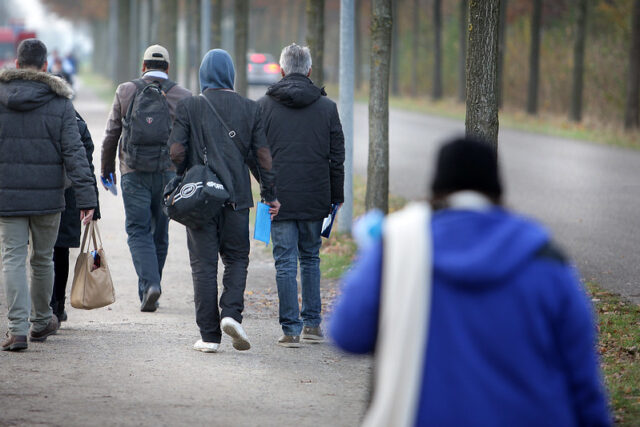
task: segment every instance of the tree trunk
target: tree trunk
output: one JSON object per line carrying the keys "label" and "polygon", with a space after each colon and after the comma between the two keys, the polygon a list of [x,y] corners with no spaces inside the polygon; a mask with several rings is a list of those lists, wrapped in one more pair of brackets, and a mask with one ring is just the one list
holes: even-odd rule
{"label": "tree trunk", "polygon": [[210,40],[210,49],[221,48],[222,38],[222,0],[211,0]]}
{"label": "tree trunk", "polygon": [[498,107],[502,109],[503,101],[504,71],[504,59],[506,50],[505,43],[507,24],[507,8],[508,0],[501,0],[499,16],[499,29],[498,62],[497,79]]}
{"label": "tree trunk", "polygon": [[459,53],[458,76],[459,81],[458,90],[458,102],[464,103],[466,99],[466,42],[468,23],[467,15],[468,5],[468,0],[460,0],[459,19]]}
{"label": "tree trunk", "polygon": [[497,85],[497,74],[499,15],[500,0],[470,1],[467,59],[466,63],[467,89],[466,118],[465,122],[466,136],[484,141],[493,147],[497,156],[498,140],[498,124]]}
{"label": "tree trunk", "polygon": [[420,0],[414,0],[412,14],[412,40],[411,63],[411,88],[412,96],[418,96],[419,93],[418,70],[420,55],[419,49],[420,43]]}
{"label": "tree trunk", "polygon": [[119,54],[117,58],[112,59],[118,62],[117,73],[117,83],[125,82],[138,77],[135,75],[131,75],[131,69],[130,62],[131,58],[130,51],[130,39],[129,35],[130,29],[130,12],[128,0],[118,0],[118,33],[117,37],[118,41],[118,50]]}
{"label": "tree trunk", "polygon": [[629,69],[627,95],[625,113],[625,129],[634,129],[640,128],[640,107],[639,103],[640,91],[640,0],[635,0],[633,5],[632,18],[632,26],[631,42],[629,62]]}
{"label": "tree trunk", "polygon": [[[391,83],[391,94],[398,97],[400,93],[399,84],[399,59],[400,53],[399,36],[399,26],[395,24],[392,28],[392,37],[391,60],[391,71],[390,75]],[[392,0],[392,16],[396,19],[398,19],[399,13],[398,14],[400,0]]]}
{"label": "tree trunk", "polygon": [[354,60],[355,78],[355,89],[358,90],[362,87],[364,76],[362,70],[362,37],[361,11],[362,7],[362,0],[356,0],[355,5],[355,28],[354,35],[355,55]]}
{"label": "tree trunk", "polygon": [[177,22],[179,15],[178,0],[158,0],[154,5],[154,12],[157,12],[158,21],[157,28],[157,33],[158,43],[167,49],[169,53],[170,63],[170,72],[177,76],[178,67],[177,28]]}
{"label": "tree trunk", "polygon": [[580,122],[582,117],[582,103],[583,87],[584,65],[586,31],[587,9],[587,0],[578,0],[576,22],[576,37],[574,47],[574,53],[573,76],[569,120],[576,122]]}
{"label": "tree trunk", "polygon": [[249,0],[234,0],[234,7],[235,35],[234,51],[235,55],[235,91],[243,96],[247,96],[247,60],[246,56],[248,49],[249,15]]}
{"label": "tree trunk", "polygon": [[528,91],[527,106],[526,110],[528,114],[537,115],[538,105],[538,89],[539,73],[540,51],[541,28],[542,8],[542,0],[533,0],[533,8],[531,26],[531,40],[529,64],[529,76]]}
{"label": "tree trunk", "polygon": [[324,75],[323,71],[324,65],[324,18],[325,0],[307,0],[306,18],[307,20],[307,30],[306,43],[310,50],[312,58],[312,79],[317,87],[322,87],[324,84]]}
{"label": "tree trunk", "polygon": [[432,97],[435,100],[441,99],[443,94],[442,83],[442,5],[441,0],[434,0],[433,6],[434,20],[434,61]]}
{"label": "tree trunk", "polygon": [[391,0],[373,0],[372,5],[371,31],[370,86],[369,109],[369,147],[365,204],[367,210],[376,208],[387,214],[388,208],[389,170],[389,104],[389,78],[391,54],[391,42],[393,21]]}

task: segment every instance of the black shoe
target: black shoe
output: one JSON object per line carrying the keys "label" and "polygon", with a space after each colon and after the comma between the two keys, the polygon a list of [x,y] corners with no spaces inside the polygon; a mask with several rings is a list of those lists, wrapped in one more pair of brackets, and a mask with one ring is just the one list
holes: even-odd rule
{"label": "black shoe", "polygon": [[31,331],[29,335],[32,342],[44,342],[49,335],[55,334],[59,326],[58,320],[55,314],[53,314],[49,322],[46,327],[42,330],[37,332]]}
{"label": "black shoe", "polygon": [[157,307],[156,303],[158,300],[161,294],[160,288],[157,286],[150,286],[146,291],[143,298],[141,305],[141,312],[152,312],[156,311]]}
{"label": "black shoe", "polygon": [[65,306],[65,299],[58,301],[52,301],[51,305],[53,312],[57,317],[59,322],[67,321],[67,314],[64,308]]}
{"label": "black shoe", "polygon": [[2,351],[18,351],[22,350],[27,349],[28,345],[26,335],[13,335],[8,332],[6,334],[6,340],[2,342],[1,347]]}

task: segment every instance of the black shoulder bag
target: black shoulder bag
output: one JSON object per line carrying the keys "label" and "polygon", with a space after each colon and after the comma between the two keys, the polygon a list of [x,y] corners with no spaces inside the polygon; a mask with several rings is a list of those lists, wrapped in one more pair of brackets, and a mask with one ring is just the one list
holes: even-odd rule
{"label": "black shoulder bag", "polygon": [[[163,196],[163,210],[168,217],[190,228],[199,228],[205,224],[212,218],[218,215],[224,204],[229,199],[230,195],[218,177],[208,164],[206,141],[200,141],[202,162],[192,166],[181,176],[177,176],[166,185]],[[192,141],[199,139],[200,132],[192,133]],[[203,124],[197,123],[195,127],[199,128]]]}

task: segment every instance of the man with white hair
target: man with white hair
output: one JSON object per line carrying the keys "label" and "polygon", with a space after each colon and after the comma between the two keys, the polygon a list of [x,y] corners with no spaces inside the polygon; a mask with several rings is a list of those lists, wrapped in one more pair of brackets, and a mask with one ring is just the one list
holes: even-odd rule
{"label": "man with white hair", "polygon": [[[343,203],[344,159],[344,138],[336,104],[326,97],[325,89],[316,87],[310,79],[312,61],[309,49],[295,44],[283,48],[280,59],[282,80],[270,87],[265,96],[258,101],[263,111],[264,126],[272,155],[276,186],[281,207],[271,227],[279,301],[279,318],[284,334],[277,343],[285,347],[300,347],[300,338],[306,342],[322,342],[324,338],[321,328],[320,263],[321,230],[323,219],[329,214],[332,204]],[[298,304],[297,264],[299,260],[301,272],[302,307],[301,313]]]}

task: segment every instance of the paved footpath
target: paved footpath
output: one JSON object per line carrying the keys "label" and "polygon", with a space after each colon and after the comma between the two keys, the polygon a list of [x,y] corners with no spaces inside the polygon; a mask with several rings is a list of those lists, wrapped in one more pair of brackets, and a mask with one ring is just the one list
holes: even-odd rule
{"label": "paved footpath", "polygon": [[[230,426],[352,426],[358,424],[366,404],[371,367],[370,359],[347,356],[336,351],[328,344],[304,345],[298,349],[285,349],[274,344],[281,333],[278,322],[275,272],[270,252],[261,242],[252,247],[247,287],[244,325],[253,346],[248,352],[236,352],[225,335],[219,353],[207,354],[194,351],[190,347],[199,337],[194,314],[193,293],[184,227],[172,222],[170,228],[170,246],[162,284],[163,293],[157,313],[140,313],[137,293],[137,281],[127,245],[121,196],[115,197],[100,189],[102,219],[99,223],[117,295],[117,302],[109,307],[88,311],[73,309],[67,304],[68,319],[58,333],[43,343],[30,343],[27,352],[0,352],[0,426],[47,425],[59,426],[148,425],[160,426],[195,425]],[[98,172],[100,147],[109,107],[86,88],[80,87],[75,106],[87,121],[96,146],[95,165]],[[323,281],[322,285],[323,303],[330,304],[338,283]],[[0,331],[6,331],[6,297],[3,286],[0,295]],[[71,250],[72,269],[78,251]]]}

